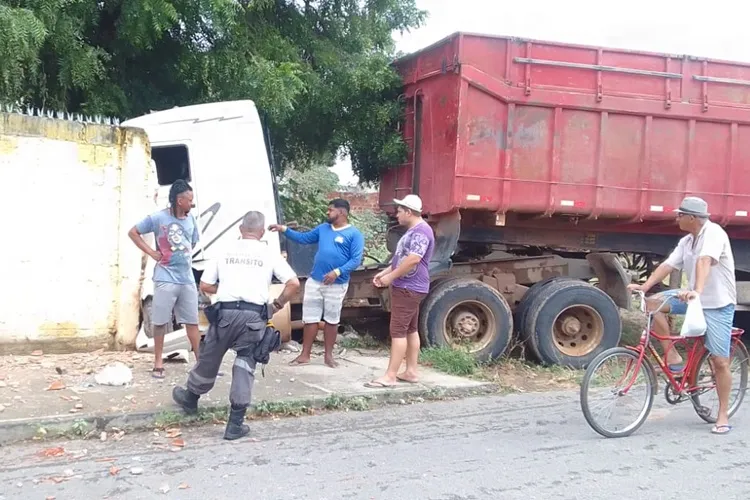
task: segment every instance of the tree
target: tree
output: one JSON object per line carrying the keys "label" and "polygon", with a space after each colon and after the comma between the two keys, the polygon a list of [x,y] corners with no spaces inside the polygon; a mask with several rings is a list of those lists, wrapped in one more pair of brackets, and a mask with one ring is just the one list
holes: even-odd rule
{"label": "tree", "polygon": [[402,162],[407,149],[395,129],[403,111],[399,103],[400,79],[389,64],[396,53],[392,34],[420,26],[427,13],[417,9],[413,0],[0,0],[0,100],[21,105],[127,118],[174,106],[233,99],[253,99],[267,118],[279,168],[304,168],[315,163],[331,164],[341,151],[351,155],[354,170],[364,182],[375,180],[382,168]]}
{"label": "tree", "polygon": [[[340,188],[337,175],[324,165],[314,165],[303,171],[289,171],[279,184],[279,192],[285,222],[296,222],[302,229],[310,229],[326,220],[326,213],[331,194]],[[389,255],[386,246],[387,217],[383,214],[365,210],[353,210],[350,214],[350,222],[362,232],[365,239],[365,264],[385,262]]]}

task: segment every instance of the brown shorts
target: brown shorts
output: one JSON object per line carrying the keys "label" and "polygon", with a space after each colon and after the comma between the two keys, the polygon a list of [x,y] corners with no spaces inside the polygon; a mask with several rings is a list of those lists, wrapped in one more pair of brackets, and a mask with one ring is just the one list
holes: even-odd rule
{"label": "brown shorts", "polygon": [[395,287],[391,287],[391,304],[390,333],[392,338],[405,338],[408,334],[413,333],[418,331],[418,327],[419,307],[426,294],[417,292],[403,288]]}

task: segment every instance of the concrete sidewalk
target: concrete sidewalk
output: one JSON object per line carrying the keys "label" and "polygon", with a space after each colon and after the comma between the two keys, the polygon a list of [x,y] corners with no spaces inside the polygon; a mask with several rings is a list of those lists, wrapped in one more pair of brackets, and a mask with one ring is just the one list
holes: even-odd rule
{"label": "concrete sidewalk", "polygon": [[[82,428],[105,430],[113,427],[134,429],[152,427],[156,418],[165,411],[180,412],[171,399],[172,387],[177,384],[184,385],[189,369],[193,364],[181,362],[165,363],[166,379],[154,379],[151,375],[153,356],[145,353],[97,351],[93,353],[66,355],[47,355],[36,352],[34,356],[0,356],[0,444],[31,438],[42,432],[59,434]],[[265,377],[257,370],[252,402],[317,401],[333,395],[347,397],[365,395],[377,398],[422,393],[439,389],[449,393],[459,393],[486,390],[489,384],[444,374],[423,367],[419,384],[404,383],[389,389],[372,389],[364,387],[364,383],[382,374],[387,364],[387,356],[374,351],[339,350],[339,367],[333,370],[322,363],[322,356],[313,356],[311,364],[300,366],[287,365],[298,354],[293,352],[274,353],[270,365],[265,367]],[[225,356],[222,372],[213,390],[201,399],[201,405],[206,407],[227,405],[234,353],[230,352]],[[132,370],[132,382],[125,386],[106,386],[97,384],[94,376],[109,364],[120,361]]]}

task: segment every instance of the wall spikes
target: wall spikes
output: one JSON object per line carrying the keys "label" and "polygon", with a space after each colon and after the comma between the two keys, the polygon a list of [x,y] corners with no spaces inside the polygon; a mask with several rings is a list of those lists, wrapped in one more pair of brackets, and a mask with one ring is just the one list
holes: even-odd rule
{"label": "wall spikes", "polygon": [[0,112],[30,116],[34,116],[53,119],[79,122],[82,123],[115,126],[119,126],[120,122],[120,118],[98,115],[84,115],[80,113],[71,113],[66,111],[29,107],[23,107],[16,104],[8,103],[4,104],[0,103]]}

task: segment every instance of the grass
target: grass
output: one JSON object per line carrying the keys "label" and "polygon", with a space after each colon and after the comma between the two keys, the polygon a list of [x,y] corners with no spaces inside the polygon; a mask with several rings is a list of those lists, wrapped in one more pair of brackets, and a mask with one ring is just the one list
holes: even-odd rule
{"label": "grass", "polygon": [[165,428],[177,425],[195,425],[217,423],[225,423],[228,413],[228,406],[217,406],[215,407],[199,407],[198,412],[194,415],[188,415],[179,411],[164,411],[158,414],[154,422],[155,427],[160,428]]}
{"label": "grass", "polygon": [[[367,411],[383,406],[393,404],[401,405],[422,403],[426,401],[440,401],[460,398],[477,394],[486,394],[488,390],[478,390],[468,394],[459,393],[437,388],[413,393],[381,393],[377,395],[358,396],[348,396],[336,394],[332,394],[323,399],[311,400],[261,401],[248,410],[246,418],[250,420],[274,418],[297,417],[337,411]],[[188,415],[179,411],[165,411],[160,413],[154,421],[153,426],[158,429],[165,429],[179,426],[188,427],[210,424],[225,425],[229,407],[223,406],[200,408],[196,415]],[[74,432],[72,437],[84,437]]]}
{"label": "grass", "polygon": [[359,335],[357,336],[341,337],[338,341],[339,346],[348,349],[356,349],[379,350],[384,347],[383,343],[369,335]]}
{"label": "grass", "polygon": [[464,350],[445,347],[430,347],[423,349],[420,353],[420,363],[445,373],[458,376],[470,376],[475,374],[479,368],[479,364],[470,353]]}
{"label": "grass", "polygon": [[[493,382],[504,392],[518,392],[552,390],[575,388],[580,385],[584,371],[557,365],[546,366],[527,359],[522,345],[515,345],[508,349],[508,354],[490,363],[478,363],[468,351],[454,347],[425,347],[420,352],[420,364],[450,375],[468,377]],[[630,311],[622,311],[622,334],[620,344],[632,346],[638,344],[642,330],[646,321],[645,316],[638,309]],[[368,334],[357,338],[343,338],[340,343],[341,347],[353,348],[382,349],[387,347],[381,342]],[[675,317],[675,330],[679,331],[679,319]]]}
{"label": "grass", "polygon": [[496,362],[484,366],[481,371],[481,378],[499,385],[502,392],[537,392],[555,390],[575,389],[579,387],[585,371],[558,365],[546,366],[516,358],[504,357]]}
{"label": "grass", "polygon": [[420,354],[420,364],[451,375],[468,377],[491,382],[497,385],[501,392],[520,392],[554,390],[578,387],[582,379],[583,371],[557,365],[545,366],[530,362],[522,359],[506,356],[489,363],[478,363],[471,354],[464,350],[446,347],[431,347],[422,350]]}

